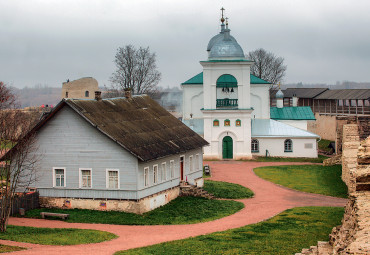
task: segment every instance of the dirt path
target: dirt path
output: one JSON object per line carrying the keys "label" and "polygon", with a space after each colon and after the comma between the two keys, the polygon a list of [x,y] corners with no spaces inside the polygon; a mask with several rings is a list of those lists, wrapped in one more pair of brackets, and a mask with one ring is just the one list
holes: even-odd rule
{"label": "dirt path", "polygon": [[256,176],[252,169],[260,166],[283,165],[297,165],[302,163],[274,162],[237,162],[233,161],[225,162],[221,161],[219,162],[209,162],[212,170],[212,180],[226,181],[240,184],[249,188],[256,194],[252,199],[241,199],[237,201],[244,202],[245,208],[234,214],[218,220],[204,223],[185,225],[132,226],[99,224],[70,223],[59,221],[35,219],[17,218],[10,218],[9,224],[14,225],[57,228],[69,228],[92,229],[101,230],[111,232],[119,236],[117,239],[97,244],[91,244],[67,246],[53,246],[29,244],[0,240],[0,244],[16,245],[29,248],[27,250],[15,252],[12,254],[112,254],[117,251],[150,245],[168,241],[181,239],[244,226],[250,224],[256,223],[270,218],[283,211],[290,208],[304,206],[344,206],[347,199],[335,198],[321,195],[311,194],[296,191],[285,188],[264,180]]}

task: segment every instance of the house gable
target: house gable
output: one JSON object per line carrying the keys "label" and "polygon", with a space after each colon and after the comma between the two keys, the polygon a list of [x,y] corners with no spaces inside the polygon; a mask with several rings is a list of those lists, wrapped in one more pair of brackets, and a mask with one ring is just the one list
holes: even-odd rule
{"label": "house gable", "polygon": [[[53,187],[53,167],[65,168],[66,186],[70,197],[75,197],[82,196],[72,189],[80,189],[80,169],[92,169],[93,190],[106,190],[106,169],[119,169],[120,173],[120,183],[121,189],[128,190],[137,190],[137,174],[138,162],[137,158],[132,155],[87,122],[73,110],[70,107],[66,106],[61,109],[37,132],[36,139],[38,148],[37,152],[41,158],[39,163],[40,167],[39,173],[41,176],[36,183],[36,187],[38,187],[43,195],[52,196],[62,196],[58,193],[67,193],[62,189],[45,190]],[[86,193],[84,197],[100,197],[97,192]]]}

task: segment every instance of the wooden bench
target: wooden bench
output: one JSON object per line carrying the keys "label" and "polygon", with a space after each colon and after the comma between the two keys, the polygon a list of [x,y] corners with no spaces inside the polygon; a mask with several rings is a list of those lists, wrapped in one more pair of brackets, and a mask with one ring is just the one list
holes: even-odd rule
{"label": "wooden bench", "polygon": [[68,218],[69,216],[69,214],[55,213],[46,212],[42,212],[40,213],[43,219],[47,216],[58,217],[63,219],[64,220]]}

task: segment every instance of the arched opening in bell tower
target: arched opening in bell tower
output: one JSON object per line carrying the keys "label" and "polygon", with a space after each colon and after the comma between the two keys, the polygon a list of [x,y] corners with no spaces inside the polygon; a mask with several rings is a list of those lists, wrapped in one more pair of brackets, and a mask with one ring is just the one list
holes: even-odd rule
{"label": "arched opening in bell tower", "polygon": [[223,74],[217,79],[216,86],[216,107],[219,108],[229,108],[238,107],[238,84],[236,79],[233,75],[227,74]]}

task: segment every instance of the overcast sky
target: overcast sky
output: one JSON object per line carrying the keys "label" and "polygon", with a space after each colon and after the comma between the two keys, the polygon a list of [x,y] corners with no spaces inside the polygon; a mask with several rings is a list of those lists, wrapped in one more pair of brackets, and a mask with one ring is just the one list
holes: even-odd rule
{"label": "overcast sky", "polygon": [[41,1],[31,0],[0,0],[0,80],[17,87],[32,86],[39,84],[58,87],[67,79],[73,80],[83,77],[95,77],[101,86],[110,85],[109,78],[115,69],[113,61],[117,48],[129,44],[137,46],[149,46],[152,52],[157,54],[158,67],[163,77],[159,85],[173,87],[202,71],[199,61],[207,59],[206,47],[210,38],[219,32],[220,7],[225,7],[231,32],[246,53],[257,48],[263,48],[284,58],[288,68],[284,83],[323,83],[334,84],[338,81],[346,80],[360,82],[370,82],[370,1],[366,0],[347,1],[339,0],[262,0],[256,1],[234,0],[223,1],[217,0],[133,0],[129,1],[99,0],[62,0],[58,1],[48,0]]}

